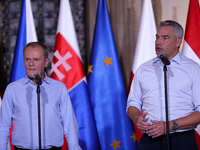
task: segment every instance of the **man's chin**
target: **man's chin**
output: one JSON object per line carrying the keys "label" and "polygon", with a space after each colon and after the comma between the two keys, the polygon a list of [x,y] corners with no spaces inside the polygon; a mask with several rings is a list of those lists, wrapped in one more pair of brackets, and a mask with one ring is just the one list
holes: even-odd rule
{"label": "man's chin", "polygon": [[27,75],[30,80],[34,80],[33,76],[29,76]]}
{"label": "man's chin", "polygon": [[156,55],[160,54],[158,53],[164,53],[160,50],[156,50]]}
{"label": "man's chin", "polygon": [[32,80],[34,79],[33,75],[34,77],[34,73],[30,72],[32,73],[27,73],[28,78]]}
{"label": "man's chin", "polygon": [[30,79],[33,78],[34,74],[38,71],[29,71],[28,70],[27,75]]}

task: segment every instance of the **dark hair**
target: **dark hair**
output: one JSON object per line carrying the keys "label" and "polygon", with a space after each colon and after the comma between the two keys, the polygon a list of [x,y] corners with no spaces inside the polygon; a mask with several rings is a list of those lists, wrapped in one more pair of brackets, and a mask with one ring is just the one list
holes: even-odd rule
{"label": "dark hair", "polygon": [[183,38],[183,32],[184,34],[183,28],[180,24],[174,21],[170,20],[168,20],[160,22],[159,26],[157,27],[159,28],[165,26],[172,26],[173,28],[174,33],[174,37],[177,39],[178,38]]}
{"label": "dark hair", "polygon": [[34,47],[38,46],[42,47],[45,58],[45,59],[49,57],[48,56],[49,51],[47,47],[48,46],[46,46],[43,44],[39,42],[32,42],[28,43],[28,44],[24,46],[23,51],[23,57],[25,52],[25,50],[29,47],[31,46]]}

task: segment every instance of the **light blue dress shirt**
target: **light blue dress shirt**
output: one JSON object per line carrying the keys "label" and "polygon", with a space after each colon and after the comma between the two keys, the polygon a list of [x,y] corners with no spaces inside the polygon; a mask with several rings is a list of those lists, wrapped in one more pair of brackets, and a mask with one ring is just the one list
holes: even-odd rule
{"label": "light blue dress shirt", "polygon": [[[0,115],[0,150],[6,150],[8,139],[9,133],[10,135],[9,129],[11,126],[11,120],[13,121],[12,144],[19,148],[34,149],[38,149],[39,145],[38,134],[38,120],[37,93],[36,91],[37,87],[26,75],[26,77],[14,82],[10,83],[7,87],[5,91],[2,103],[2,107]],[[46,76],[42,83],[40,87],[40,94],[41,128],[41,143],[42,149],[48,149],[54,146],[59,147],[63,145],[63,133],[67,140],[69,150],[80,150],[78,139],[78,128],[72,105],[65,85],[62,83]]]}
{"label": "light blue dress shirt", "polygon": [[[170,62],[171,63],[167,68],[167,81],[168,103],[168,113],[169,121],[187,116],[195,111],[200,111],[200,66],[195,62],[191,60],[182,54],[178,53]],[[165,106],[165,92],[163,64],[158,58],[151,59],[153,60],[148,61],[140,66],[136,72],[135,76],[134,76],[127,102],[127,111],[129,106],[133,106],[137,107],[140,111],[143,110],[143,112],[149,112],[145,118],[145,122],[153,123],[149,120],[166,121]],[[181,132],[183,130],[179,130],[176,132]],[[190,129],[183,129],[188,130]]]}

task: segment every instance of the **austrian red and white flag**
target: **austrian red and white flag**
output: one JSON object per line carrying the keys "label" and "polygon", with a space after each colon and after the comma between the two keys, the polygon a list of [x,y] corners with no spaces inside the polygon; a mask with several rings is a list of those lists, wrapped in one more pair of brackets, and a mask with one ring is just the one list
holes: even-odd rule
{"label": "austrian red and white flag", "polygon": [[[198,0],[190,0],[188,12],[186,27],[185,32],[185,36],[183,44],[182,54],[183,54],[191,59],[195,61],[199,64],[200,64],[200,11],[199,4]],[[200,150],[200,127],[199,125],[196,129],[196,136],[198,148]]]}
{"label": "austrian red and white flag", "polygon": [[[50,77],[57,80],[62,82],[66,85],[73,107],[77,121],[79,129],[79,133],[78,137],[80,146],[83,150],[98,150],[100,146],[94,118],[93,111],[91,103],[88,89],[85,74],[83,68],[80,52],[77,39],[70,7],[69,0],[60,0],[60,7],[58,21],[57,32],[53,58],[51,73]],[[62,148],[63,150],[67,150],[67,144],[66,139],[64,145]]]}
{"label": "austrian red and white flag", "polygon": [[[140,24],[139,28],[137,41],[134,55],[132,68],[130,85],[131,85],[134,75],[139,66],[145,62],[155,57],[156,57],[155,49],[155,45],[156,27],[155,20],[151,0],[144,0],[143,2],[143,6],[142,11]],[[135,129],[138,143],[142,135],[142,134],[135,126]]]}

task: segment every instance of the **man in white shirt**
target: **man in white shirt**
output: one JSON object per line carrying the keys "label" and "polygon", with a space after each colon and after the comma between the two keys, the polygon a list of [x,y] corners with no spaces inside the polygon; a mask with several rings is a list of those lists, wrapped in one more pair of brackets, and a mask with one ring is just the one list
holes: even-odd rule
{"label": "man in white shirt", "polygon": [[[155,50],[157,55],[161,53],[170,61],[170,65],[167,68],[167,75],[168,105],[169,115],[168,113],[169,121],[168,123],[169,127],[169,133],[170,150],[178,150],[176,149],[185,150],[197,150],[197,146],[195,138],[194,128],[200,123],[200,66],[196,63],[180,53],[179,49],[182,42],[183,34],[183,29],[179,23],[169,20],[168,20],[160,23],[157,31],[155,43]],[[127,111],[130,117],[139,130],[140,130],[144,133],[139,143],[139,149],[144,150],[152,150],[156,149],[163,150],[167,149],[166,136],[166,125],[165,102],[164,74],[163,69],[164,63],[157,57],[141,65],[138,69],[134,77],[127,103]],[[140,113],[142,109],[143,114]]]}

